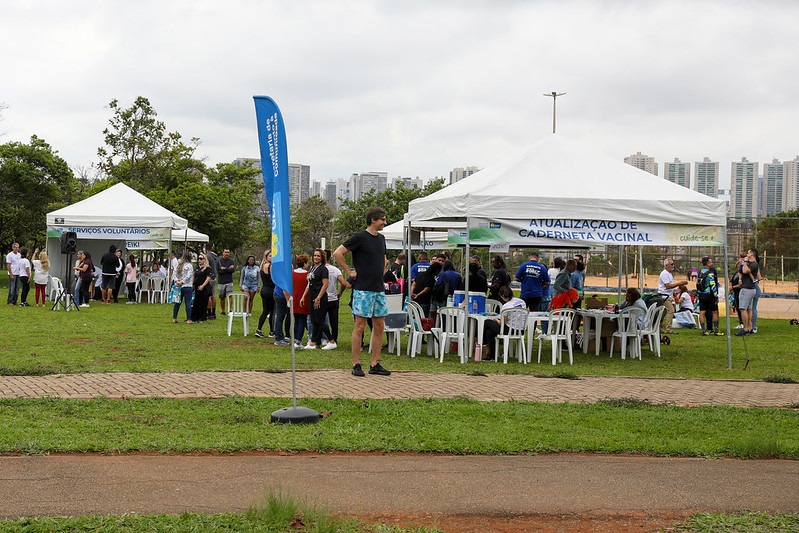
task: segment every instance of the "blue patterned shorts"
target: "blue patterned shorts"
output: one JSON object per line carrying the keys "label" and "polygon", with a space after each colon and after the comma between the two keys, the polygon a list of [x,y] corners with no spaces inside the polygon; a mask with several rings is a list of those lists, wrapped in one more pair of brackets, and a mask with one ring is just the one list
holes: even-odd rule
{"label": "blue patterned shorts", "polygon": [[384,292],[353,290],[353,315],[368,318],[375,317],[383,317],[388,315],[388,308]]}

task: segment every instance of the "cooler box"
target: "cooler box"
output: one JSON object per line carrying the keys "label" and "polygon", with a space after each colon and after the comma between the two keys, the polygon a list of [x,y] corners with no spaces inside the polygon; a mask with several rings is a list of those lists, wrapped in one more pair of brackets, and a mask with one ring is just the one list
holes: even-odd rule
{"label": "cooler box", "polygon": [[[484,313],[486,308],[486,294],[469,291],[469,301],[468,312],[474,314]],[[466,295],[465,291],[457,290],[453,294],[453,306],[457,307],[462,305]]]}
{"label": "cooler box", "polygon": [[486,309],[486,295],[482,293],[474,292],[469,291],[469,307],[468,309],[469,313],[478,314],[485,313]]}
{"label": "cooler box", "polygon": [[465,291],[461,290],[455,290],[453,294],[453,306],[457,307],[459,306],[464,302],[465,298]]}

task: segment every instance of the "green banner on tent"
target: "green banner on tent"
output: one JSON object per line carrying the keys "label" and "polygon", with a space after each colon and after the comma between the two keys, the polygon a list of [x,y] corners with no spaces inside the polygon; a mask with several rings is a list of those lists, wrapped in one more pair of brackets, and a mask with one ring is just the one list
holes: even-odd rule
{"label": "green banner on tent", "polygon": [[564,219],[528,219],[524,220],[488,219],[470,218],[469,239],[470,244],[489,245],[493,243],[508,243],[514,246],[572,246],[576,244],[585,245],[642,245],[665,246],[721,246],[723,242],[723,226],[709,226],[641,223],[637,222],[562,218]]}

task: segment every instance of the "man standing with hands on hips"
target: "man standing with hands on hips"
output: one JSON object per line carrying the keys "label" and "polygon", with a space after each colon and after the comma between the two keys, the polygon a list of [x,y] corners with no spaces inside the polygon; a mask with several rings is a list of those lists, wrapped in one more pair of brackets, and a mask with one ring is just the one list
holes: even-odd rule
{"label": "man standing with hands on hips", "polygon": [[[353,363],[352,374],[361,377],[366,376],[360,364],[360,355],[361,341],[368,318],[372,318],[372,354],[369,374],[388,376],[392,373],[381,366],[380,357],[385,320],[388,311],[383,282],[383,276],[388,266],[385,238],[380,232],[387,224],[386,211],[372,206],[366,213],[366,229],[353,235],[343,244],[338,247],[332,254],[342,271],[345,278],[351,278],[353,294],[352,307],[355,323],[351,338]],[[347,252],[351,252],[354,268],[350,269],[345,259]]]}

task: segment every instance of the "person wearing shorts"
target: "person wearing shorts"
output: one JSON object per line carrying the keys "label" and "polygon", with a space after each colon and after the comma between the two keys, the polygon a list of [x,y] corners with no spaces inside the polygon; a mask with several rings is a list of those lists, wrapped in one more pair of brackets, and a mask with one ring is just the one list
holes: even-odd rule
{"label": "person wearing shorts", "polygon": [[[360,364],[361,340],[369,317],[372,319],[372,356],[368,374],[388,376],[392,373],[380,364],[380,355],[386,316],[388,312],[383,283],[383,276],[388,266],[385,238],[380,232],[387,224],[386,211],[373,206],[366,213],[366,229],[353,235],[343,244],[338,247],[332,254],[347,279],[352,278],[353,299],[352,304],[355,323],[352,334],[352,356],[353,362],[352,375],[360,377],[366,376]],[[353,269],[347,264],[345,257],[348,252],[352,253]]]}

